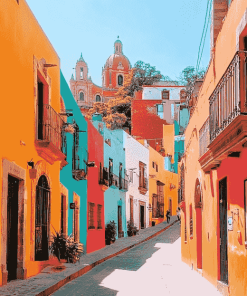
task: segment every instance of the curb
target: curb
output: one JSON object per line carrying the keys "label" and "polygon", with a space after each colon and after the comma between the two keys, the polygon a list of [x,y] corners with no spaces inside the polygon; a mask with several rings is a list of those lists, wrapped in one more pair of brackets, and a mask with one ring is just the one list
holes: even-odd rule
{"label": "curb", "polygon": [[117,252],[99,260],[98,260],[91,264],[66,277],[65,279],[61,280],[57,283],[41,292],[35,295],[38,296],[46,296],[50,295],[59,289],[66,284],[75,279],[83,275],[88,272],[96,266],[102,263],[107,260],[117,256],[118,255],[136,246],[153,238],[157,236],[161,233],[165,231],[175,224],[179,220],[176,220],[164,228],[155,233],[143,240],[127,247]]}

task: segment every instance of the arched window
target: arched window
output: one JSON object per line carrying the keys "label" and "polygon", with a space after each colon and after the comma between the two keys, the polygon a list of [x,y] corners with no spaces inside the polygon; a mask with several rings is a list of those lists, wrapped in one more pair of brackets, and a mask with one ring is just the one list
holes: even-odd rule
{"label": "arched window", "polygon": [[96,102],[101,102],[101,99],[100,95],[96,95]]}
{"label": "arched window", "polygon": [[80,101],[84,101],[84,93],[82,92],[80,92]]}
{"label": "arched window", "polygon": [[48,260],[48,253],[49,219],[49,210],[50,194],[50,190],[47,179],[43,174],[39,179],[38,183],[36,187],[36,198],[35,221],[35,260],[38,261]]}
{"label": "arched window", "polygon": [[120,75],[118,77],[118,85],[121,86],[123,85],[123,77],[124,76]]}

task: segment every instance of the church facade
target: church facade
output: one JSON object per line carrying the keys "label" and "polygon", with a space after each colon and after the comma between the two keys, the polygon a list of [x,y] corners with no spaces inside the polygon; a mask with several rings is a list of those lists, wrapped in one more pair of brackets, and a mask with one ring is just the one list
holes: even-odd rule
{"label": "church facade", "polygon": [[82,113],[86,113],[88,109],[92,107],[95,102],[108,102],[110,99],[115,98],[115,95],[124,82],[124,76],[129,73],[131,69],[131,65],[127,57],[123,53],[123,45],[121,41],[117,39],[114,44],[114,53],[107,59],[105,64],[102,70],[102,86],[98,86],[92,82],[91,76],[88,76],[88,68],[87,64],[81,55],[79,59],[76,64],[75,70],[76,76],[72,76],[70,80],[70,88],[75,99],[82,112]]}

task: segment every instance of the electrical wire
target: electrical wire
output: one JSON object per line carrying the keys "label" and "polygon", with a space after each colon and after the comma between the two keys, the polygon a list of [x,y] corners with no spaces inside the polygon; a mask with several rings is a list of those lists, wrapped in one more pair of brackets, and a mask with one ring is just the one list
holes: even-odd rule
{"label": "electrical wire", "polygon": [[200,42],[198,53],[196,68],[196,73],[198,73],[199,68],[202,56],[203,50],[204,50],[205,42],[206,37],[209,23],[211,14],[212,2],[212,0],[208,0],[206,12],[204,23],[203,30]]}

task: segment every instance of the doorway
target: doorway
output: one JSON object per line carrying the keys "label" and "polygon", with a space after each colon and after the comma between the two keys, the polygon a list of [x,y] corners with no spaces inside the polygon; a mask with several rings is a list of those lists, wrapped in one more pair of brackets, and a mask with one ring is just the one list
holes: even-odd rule
{"label": "doorway", "polygon": [[144,219],[145,221],[144,214],[144,206],[142,205],[140,205],[140,223],[141,229],[144,229],[145,228],[145,224]]}
{"label": "doorway", "polygon": [[219,210],[220,242],[220,281],[224,282],[224,283],[228,284],[228,254],[227,249],[228,245],[227,214],[227,178],[223,178],[219,183]]}
{"label": "doorway", "polygon": [[122,226],[122,207],[120,206],[118,206],[118,238],[119,238],[123,237]]}
{"label": "doorway", "polygon": [[6,262],[8,274],[8,281],[13,280],[17,278],[17,260],[18,238],[18,198],[19,184],[19,180],[9,175],[8,176],[8,187],[7,210],[7,253]]}
{"label": "doorway", "polygon": [[40,178],[36,187],[36,202],[35,225],[35,260],[40,261],[49,260],[48,249],[49,224],[49,207],[50,191],[46,177],[43,174]]}
{"label": "doorway", "polygon": [[198,269],[202,269],[202,212],[201,208],[196,208],[196,228],[197,246],[197,267]]}

